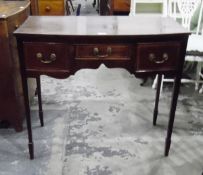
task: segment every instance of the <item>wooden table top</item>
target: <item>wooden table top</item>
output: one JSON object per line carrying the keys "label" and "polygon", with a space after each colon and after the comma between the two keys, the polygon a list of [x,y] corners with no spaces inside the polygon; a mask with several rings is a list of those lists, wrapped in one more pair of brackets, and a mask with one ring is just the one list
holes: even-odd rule
{"label": "wooden table top", "polygon": [[185,34],[189,34],[190,32],[184,28],[174,20],[168,17],[163,17],[155,15],[138,15],[134,16],[75,16],[31,16],[26,20],[24,24],[19,27],[15,32],[15,34],[44,35],[48,35],[85,36],[97,36],[101,35],[112,36],[118,35],[119,36],[125,36],[155,35]]}

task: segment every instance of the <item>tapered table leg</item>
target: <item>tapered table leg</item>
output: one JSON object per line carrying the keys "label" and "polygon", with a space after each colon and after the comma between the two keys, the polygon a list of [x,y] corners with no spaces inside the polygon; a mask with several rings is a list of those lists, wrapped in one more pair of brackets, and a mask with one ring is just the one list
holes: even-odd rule
{"label": "tapered table leg", "polygon": [[171,136],[172,134],[174,121],[176,108],[178,97],[179,92],[180,88],[181,77],[179,76],[178,75],[175,79],[173,90],[171,105],[169,116],[168,126],[166,139],[165,142],[165,156],[168,156],[170,148],[171,142]]}
{"label": "tapered table leg", "polygon": [[37,91],[38,99],[39,113],[39,117],[41,126],[44,126],[43,113],[42,105],[41,92],[41,88],[40,77],[39,75],[36,79],[37,85]]}
{"label": "tapered table leg", "polygon": [[28,92],[28,86],[27,79],[25,75],[23,75],[22,78],[23,91],[24,97],[25,110],[26,116],[26,120],[28,135],[28,144],[30,159],[34,159],[34,146],[32,136],[32,128],[31,124],[30,109],[29,101]]}
{"label": "tapered table leg", "polygon": [[158,108],[160,95],[160,91],[162,79],[162,75],[160,73],[158,76],[157,88],[156,95],[155,104],[153,118],[153,123],[154,127],[156,124],[158,112]]}

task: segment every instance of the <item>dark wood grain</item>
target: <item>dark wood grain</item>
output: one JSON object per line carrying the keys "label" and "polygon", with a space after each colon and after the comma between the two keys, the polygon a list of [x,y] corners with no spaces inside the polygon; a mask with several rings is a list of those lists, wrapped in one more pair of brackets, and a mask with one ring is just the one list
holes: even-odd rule
{"label": "dark wood grain", "polygon": [[83,37],[90,36],[96,36],[105,38],[105,36],[125,36],[126,38],[133,37],[141,37],[148,36],[153,37],[153,35],[167,35],[184,34],[188,34],[189,32],[171,18],[165,18],[158,15],[137,15],[133,17],[115,16],[91,16],[87,17],[83,16],[69,16],[71,17],[63,16],[50,16],[52,17],[44,16],[30,16],[23,25],[23,27],[14,32],[19,35],[21,34],[32,35],[51,35],[66,36],[70,37],[71,36],[77,37],[85,36]]}
{"label": "dark wood grain", "polygon": [[[186,48],[189,32],[171,18],[165,18],[158,16],[148,16],[138,15],[134,17],[108,16],[110,17],[35,17],[31,17],[15,32],[18,42],[18,48],[20,56],[22,80],[24,89],[27,125],[28,129],[30,158],[32,159],[34,155],[29,103],[27,96],[28,91],[27,86],[27,77],[38,77],[43,74],[58,78],[64,78],[69,76],[82,68],[98,68],[102,63],[111,68],[116,67],[124,68],[137,76],[142,76],[159,74],[159,85],[157,93],[158,95],[160,90],[161,74],[169,75],[173,74],[176,78],[172,99],[168,125],[165,152],[166,157],[169,152],[177,101],[180,85],[180,80],[182,73],[182,69],[184,61]],[[156,124],[158,109],[159,97],[157,94],[155,105],[153,124]]]}

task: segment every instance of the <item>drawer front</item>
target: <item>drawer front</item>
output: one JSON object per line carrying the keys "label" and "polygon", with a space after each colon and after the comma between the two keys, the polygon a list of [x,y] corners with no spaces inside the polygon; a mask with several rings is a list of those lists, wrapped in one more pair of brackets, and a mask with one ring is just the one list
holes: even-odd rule
{"label": "drawer front", "polygon": [[119,11],[122,12],[120,11],[129,12],[130,10],[130,0],[114,0],[114,8],[113,6],[114,11]]}
{"label": "drawer front", "polygon": [[176,42],[166,42],[168,43],[162,42],[164,43],[161,42],[157,43],[141,43],[137,45],[136,50],[136,72],[152,72],[171,71],[175,71],[177,68],[178,60],[180,57],[180,43]]}
{"label": "drawer front", "polygon": [[38,2],[39,4],[39,15],[43,15],[47,16],[52,15],[56,16],[59,15],[63,15],[65,14],[64,5],[64,1],[58,0],[52,1],[42,0]]}
{"label": "drawer front", "polygon": [[24,51],[26,70],[29,71],[34,71],[36,70],[40,72],[48,72],[55,71],[60,70],[58,71],[64,70],[64,71],[69,69],[70,67],[70,60],[71,54],[70,47],[67,47],[65,44],[61,43],[53,43],[29,42],[25,42],[24,45]]}
{"label": "drawer front", "polygon": [[126,45],[109,45],[95,44],[89,45],[77,45],[76,48],[76,55],[75,59],[78,60],[116,60],[124,61],[126,60],[130,60],[130,46]]}

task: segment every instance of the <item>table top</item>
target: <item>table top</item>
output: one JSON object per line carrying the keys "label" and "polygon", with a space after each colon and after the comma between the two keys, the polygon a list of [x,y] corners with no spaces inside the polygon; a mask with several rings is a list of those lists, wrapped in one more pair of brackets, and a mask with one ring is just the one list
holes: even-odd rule
{"label": "table top", "polygon": [[5,19],[10,16],[14,15],[22,11],[30,5],[30,1],[25,0],[21,1],[2,1],[0,0],[0,19]]}
{"label": "table top", "polygon": [[123,36],[127,35],[129,36],[152,35],[189,34],[190,32],[184,28],[173,19],[168,17],[164,17],[157,15],[137,15],[135,16],[31,16],[26,20],[24,24],[19,27],[15,32],[16,35],[24,34],[33,35],[48,35],[85,36],[98,36],[102,35],[111,36]]}

